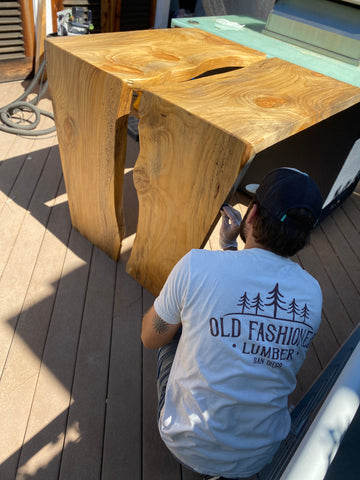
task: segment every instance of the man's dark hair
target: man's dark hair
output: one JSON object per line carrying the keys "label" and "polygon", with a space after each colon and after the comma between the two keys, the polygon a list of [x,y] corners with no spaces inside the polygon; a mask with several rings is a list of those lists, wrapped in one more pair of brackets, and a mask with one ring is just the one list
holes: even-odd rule
{"label": "man's dark hair", "polygon": [[257,215],[253,224],[253,238],[267,249],[277,254],[285,257],[289,257],[294,255],[304,247],[309,242],[311,228],[314,222],[314,215],[309,211],[303,208],[295,208],[288,211],[287,216],[290,222],[285,223],[272,217],[265,208],[260,205],[258,201],[254,198],[253,203],[257,204]]}

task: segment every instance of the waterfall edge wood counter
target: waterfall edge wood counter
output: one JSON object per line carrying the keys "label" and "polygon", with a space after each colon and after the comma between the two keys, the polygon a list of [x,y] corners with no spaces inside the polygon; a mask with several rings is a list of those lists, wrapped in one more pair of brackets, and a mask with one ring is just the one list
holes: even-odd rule
{"label": "waterfall edge wood counter", "polygon": [[[140,154],[134,169],[134,181],[139,201],[139,216],[136,237],[127,268],[128,273],[154,295],[158,294],[172,267],[189,249],[202,247],[217,217],[220,207],[254,156],[286,140],[360,104],[360,88],[345,83],[277,58],[264,59],[264,54],[196,29],[166,29],[47,39],[46,50],[49,82],[53,101],[60,151],[72,222],[77,230],[116,261],[124,234],[122,195],[128,116],[134,91],[142,91],[139,114]],[[235,66],[244,67],[230,72],[189,80],[209,70]]]}
{"label": "waterfall edge wood counter", "polygon": [[[239,177],[255,156],[289,139],[312,129],[354,106],[358,116],[360,103],[360,88],[350,85],[277,58],[261,60],[245,68],[212,77],[201,78],[175,85],[152,87],[142,95],[139,112],[140,152],[134,170],[134,181],[139,201],[139,214],[137,231],[130,258],[127,264],[127,272],[154,295],[158,294],[175,263],[191,249],[202,247],[223,203]],[[311,150],[316,147],[311,145],[305,154],[317,161]]]}
{"label": "waterfall edge wood counter", "polygon": [[48,80],[53,103],[60,153],[72,224],[79,232],[113,259],[117,261],[125,232],[122,201],[124,168],[126,152],[127,122],[134,91],[142,91],[150,86],[183,82],[210,70],[228,67],[245,67],[264,58],[265,54],[197,29],[165,29],[60,37],[48,37],[45,43]]}

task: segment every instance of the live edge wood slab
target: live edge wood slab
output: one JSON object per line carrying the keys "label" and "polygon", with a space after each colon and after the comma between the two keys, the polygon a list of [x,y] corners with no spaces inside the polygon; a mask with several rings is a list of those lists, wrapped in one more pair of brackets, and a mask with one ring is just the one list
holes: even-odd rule
{"label": "live edge wood slab", "polygon": [[45,42],[48,79],[53,103],[62,165],[73,226],[88,239],[115,260],[118,259],[124,231],[123,208],[122,203],[124,166],[126,150],[127,122],[134,91],[142,91],[152,86],[175,84],[188,80],[210,70],[226,67],[245,67],[265,57],[263,53],[196,29],[165,29],[64,37],[48,37]]}
{"label": "live edge wood slab", "polygon": [[360,102],[360,89],[350,85],[279,59],[273,58],[263,60],[242,69],[211,77],[201,78],[175,85],[152,87],[142,95],[139,114],[140,153],[134,169],[134,181],[139,201],[139,217],[136,237],[127,268],[128,273],[153,294],[157,295],[175,263],[192,248],[202,248],[222,204],[231,190],[244,166],[259,152]]}
{"label": "live edge wood slab", "polygon": [[[191,248],[201,248],[207,239],[223,201],[227,198],[239,176],[257,153],[360,102],[360,89],[342,82],[276,58],[265,59],[265,54],[197,29],[166,29],[54,38],[46,39],[47,70],[53,103],[63,170],[73,225],[88,239],[116,261],[119,255],[124,229],[122,198],[128,116],[134,91],[142,91],[139,114],[140,154],[134,169],[134,181],[139,200],[139,215],[137,232],[127,270],[136,280],[153,294],[157,295],[175,263]],[[244,67],[234,71],[197,79],[192,79],[207,71],[225,67]]]}

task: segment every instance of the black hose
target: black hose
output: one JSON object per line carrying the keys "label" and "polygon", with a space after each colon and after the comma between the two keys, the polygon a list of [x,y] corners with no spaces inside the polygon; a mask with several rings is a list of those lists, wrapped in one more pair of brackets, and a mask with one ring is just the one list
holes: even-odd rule
{"label": "black hose", "polygon": [[[47,129],[41,130],[34,130],[38,125],[41,119],[41,115],[46,116],[54,120],[54,115],[50,112],[44,111],[33,104],[38,103],[42,96],[44,95],[48,88],[48,81],[44,82],[41,86],[38,95],[29,101],[25,101],[27,97],[32,91],[34,87],[38,82],[44,71],[45,67],[45,60],[43,60],[36,74],[25,92],[16,100],[4,107],[0,108],[0,130],[5,132],[19,135],[34,136],[38,136],[48,134],[54,132],[56,129],[55,125]],[[27,119],[25,124],[23,120],[17,118],[16,115],[20,112],[32,113],[35,117],[34,121]]]}

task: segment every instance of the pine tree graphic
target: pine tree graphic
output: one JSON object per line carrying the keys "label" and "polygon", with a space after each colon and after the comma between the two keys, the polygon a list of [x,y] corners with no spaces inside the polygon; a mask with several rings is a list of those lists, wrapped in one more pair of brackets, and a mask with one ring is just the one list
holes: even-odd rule
{"label": "pine tree graphic", "polygon": [[253,308],[255,308],[255,313],[257,316],[259,309],[260,311],[264,311],[264,309],[262,307],[264,306],[263,302],[261,298],[260,291],[255,298],[253,300],[251,306]]}
{"label": "pine tree graphic", "polygon": [[295,315],[300,315],[300,313],[298,305],[297,305],[294,297],[291,303],[290,303],[288,308],[287,313],[292,314],[292,320],[295,321]]}
{"label": "pine tree graphic", "polygon": [[307,305],[306,303],[301,311],[301,316],[303,319],[304,324],[309,317],[309,313],[310,313],[308,308]]}
{"label": "pine tree graphic", "polygon": [[266,298],[273,301],[264,305],[269,306],[274,306],[274,318],[276,318],[277,312],[278,307],[282,310],[286,310],[286,308],[282,307],[281,304],[285,304],[286,302],[282,300],[281,299],[280,297],[284,298],[284,296],[280,293],[279,289],[279,285],[277,282],[274,288],[269,294],[270,296]]}
{"label": "pine tree graphic", "polygon": [[250,304],[249,299],[247,296],[247,292],[244,292],[244,293],[239,300],[239,302],[237,305],[242,307],[242,312],[240,313],[244,313],[245,308],[248,309],[250,308]]}

